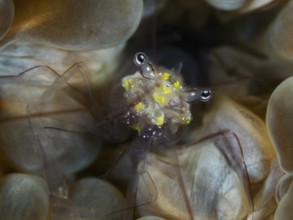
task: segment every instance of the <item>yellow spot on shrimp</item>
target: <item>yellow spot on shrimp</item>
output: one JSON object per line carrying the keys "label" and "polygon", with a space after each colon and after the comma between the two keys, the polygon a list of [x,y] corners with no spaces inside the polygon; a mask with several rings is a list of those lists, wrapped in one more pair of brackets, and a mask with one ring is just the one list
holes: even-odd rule
{"label": "yellow spot on shrimp", "polygon": [[166,81],[169,80],[169,79],[171,75],[169,73],[165,72],[161,75],[161,79]]}
{"label": "yellow spot on shrimp", "polygon": [[189,124],[191,122],[192,118],[190,117],[186,117],[186,119],[185,117],[183,121],[185,122],[185,124]]}
{"label": "yellow spot on shrimp", "polygon": [[134,106],[134,110],[139,113],[140,112],[144,110],[145,106],[143,102],[140,102]]}
{"label": "yellow spot on shrimp", "polygon": [[161,92],[168,95],[172,93],[172,89],[169,87],[165,85],[162,85],[161,88]]}
{"label": "yellow spot on shrimp", "polygon": [[155,118],[155,121],[156,125],[160,126],[164,124],[164,120],[165,120],[164,114],[161,114]]}
{"label": "yellow spot on shrimp", "polygon": [[173,83],[175,84],[173,84],[175,89],[178,91],[181,87],[181,83],[177,80],[177,81]]}
{"label": "yellow spot on shrimp", "polygon": [[128,91],[131,85],[131,80],[130,79],[127,79],[123,80],[123,85],[122,86],[126,89],[124,90]]}
{"label": "yellow spot on shrimp", "polygon": [[153,95],[154,102],[155,101],[162,105],[166,105],[166,98],[164,96],[156,94],[155,92]]}

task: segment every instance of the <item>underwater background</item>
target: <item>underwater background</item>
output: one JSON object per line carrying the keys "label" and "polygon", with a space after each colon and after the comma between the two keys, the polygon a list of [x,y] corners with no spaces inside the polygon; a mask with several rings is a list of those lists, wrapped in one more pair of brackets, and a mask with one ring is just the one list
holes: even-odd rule
{"label": "underwater background", "polygon": [[0,0],[0,219],[9,220],[110,219],[171,220],[175,219],[228,220],[289,220],[293,219],[293,103],[293,39],[293,2],[289,0],[68,0],[61,1],[27,0]]}

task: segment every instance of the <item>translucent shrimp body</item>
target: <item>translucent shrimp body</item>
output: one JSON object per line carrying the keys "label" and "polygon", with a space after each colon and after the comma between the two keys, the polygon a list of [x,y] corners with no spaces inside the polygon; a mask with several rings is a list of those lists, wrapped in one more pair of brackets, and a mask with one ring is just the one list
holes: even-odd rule
{"label": "translucent shrimp body", "polygon": [[162,67],[154,67],[148,58],[144,53],[139,52],[134,57],[134,63],[139,67],[139,71],[131,75],[124,77],[121,82],[122,86],[125,90],[124,96],[130,108],[125,117],[126,123],[136,130],[140,133],[148,127],[156,127],[160,129],[163,126],[168,125],[171,133],[176,133],[180,126],[189,124],[193,118],[190,109],[190,103],[198,101],[208,101],[212,95],[209,89],[185,89],[182,78],[179,74]]}

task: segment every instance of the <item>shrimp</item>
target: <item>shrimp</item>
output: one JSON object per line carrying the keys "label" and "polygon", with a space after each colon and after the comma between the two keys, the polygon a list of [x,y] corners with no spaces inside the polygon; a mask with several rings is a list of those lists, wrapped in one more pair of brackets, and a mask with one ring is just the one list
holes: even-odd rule
{"label": "shrimp", "polygon": [[[192,219],[197,215],[216,217],[216,209],[223,210],[215,205],[210,206],[220,193],[209,197],[209,200],[201,201],[194,197],[194,193],[198,194],[203,187],[199,180],[193,180],[189,173],[184,172],[184,166],[190,158],[184,162],[183,152],[188,152],[196,157],[197,153],[192,152],[207,147],[201,147],[208,139],[226,159],[228,166],[233,168],[243,186],[244,191],[250,191],[247,171],[241,150],[241,145],[236,135],[228,131],[221,131],[189,144],[179,144],[180,138],[184,128],[190,124],[193,116],[190,108],[193,103],[210,101],[211,95],[211,90],[207,88],[187,88],[184,84],[180,73],[153,64],[146,54],[139,52],[134,55],[134,64],[138,67],[138,71],[122,78],[120,89],[123,93],[123,103],[118,110],[114,109],[112,114],[108,115],[105,120],[100,121],[104,116],[103,106],[97,101],[95,91],[88,71],[83,63],[77,63],[60,75],[50,68],[45,66],[36,67],[20,74],[15,82],[22,82],[40,84],[46,75],[50,78],[38,97],[26,104],[25,113],[12,120],[27,120],[34,140],[34,150],[38,155],[42,155],[43,166],[37,171],[42,173],[47,181],[52,199],[51,217],[58,220],[61,216],[74,217],[78,219],[84,216],[90,218],[109,219],[117,213],[122,213],[125,219],[134,219],[136,210],[142,213],[144,208],[152,204],[160,204],[163,195],[160,190],[160,183],[153,174],[154,165],[170,167],[173,172],[167,174],[176,181],[183,201],[179,206],[185,206],[186,213],[185,217]],[[75,172],[83,169],[95,159],[98,147],[94,147],[106,141],[111,141],[111,134],[115,140],[123,140],[132,139],[130,154],[124,153],[106,175],[109,180],[120,171],[119,165],[124,161],[128,160],[135,165],[127,171],[135,173],[127,180],[128,186],[124,193],[127,198],[127,202],[121,206],[110,210],[104,210],[99,207],[86,208],[77,206],[70,198],[70,182]],[[210,191],[205,187],[206,192],[213,194],[213,189],[219,187],[221,183],[226,183],[224,176],[231,173],[222,167],[223,177]],[[88,162],[84,164],[72,165],[83,158],[87,158]],[[10,123],[11,119],[6,116],[1,123]],[[83,149],[85,154],[74,153],[78,149]],[[215,209],[211,214],[207,213],[211,206]],[[129,128],[132,132],[121,130],[121,128]],[[167,216],[158,210],[157,215]],[[68,157],[68,152],[73,154]],[[119,129],[122,134],[120,138]]]}
{"label": "shrimp", "polygon": [[168,145],[168,142],[172,143],[172,136],[179,132],[181,126],[188,125],[192,119],[192,115],[190,109],[190,104],[199,101],[207,102],[211,97],[211,91],[208,89],[200,89],[194,88],[190,89],[186,89],[179,74],[170,72],[170,71],[162,67],[155,68],[155,67],[144,53],[140,52],[134,55],[134,62],[139,68],[139,72],[137,72],[133,75],[127,76],[122,79],[122,86],[125,90],[125,98],[130,110],[124,116],[126,124],[137,131],[139,137],[148,141],[152,145],[159,147],[163,145]]}

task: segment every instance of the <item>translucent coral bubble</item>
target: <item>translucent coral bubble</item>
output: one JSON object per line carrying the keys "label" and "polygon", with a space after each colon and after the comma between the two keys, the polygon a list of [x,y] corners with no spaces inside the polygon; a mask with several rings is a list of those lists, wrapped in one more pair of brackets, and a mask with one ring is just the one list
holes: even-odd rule
{"label": "translucent coral bubble", "polygon": [[[242,182],[242,178],[237,173],[231,165],[227,155],[222,154],[220,150],[211,142],[205,142],[200,144],[195,144],[181,150],[177,153],[179,164],[176,161],[176,157],[173,153],[162,155],[148,154],[147,161],[148,165],[147,169],[158,192],[157,198],[148,205],[137,207],[141,215],[157,215],[167,219],[241,219],[246,216],[250,208],[249,201],[249,195],[245,193],[245,188]],[[150,185],[145,186],[142,178],[140,178],[138,196],[139,200],[145,199],[144,196],[150,189]],[[183,176],[181,180],[179,173]]]}
{"label": "translucent coral bubble", "polygon": [[14,5],[12,0],[0,0],[0,12],[1,16],[0,21],[0,40],[4,37],[7,32],[8,32],[13,20],[14,16]]}
{"label": "translucent coral bubble", "polygon": [[86,209],[88,216],[86,219],[110,219],[108,220],[117,219],[122,219],[123,212],[119,211],[115,213],[113,212],[122,208],[124,203],[125,203],[125,199],[118,189],[117,190],[114,186],[107,182],[96,178],[86,178],[80,180],[73,184],[71,188],[69,197],[75,206],[77,210],[83,210],[82,216],[85,217],[86,215]]}
{"label": "translucent coral bubble", "polygon": [[285,175],[284,175],[279,182],[277,187],[276,196],[277,200],[280,201],[283,196],[287,193],[290,186],[293,181],[293,173],[289,173]]}
{"label": "translucent coral bubble", "polygon": [[220,130],[228,129],[235,133],[238,137],[242,147],[245,161],[247,166],[249,177],[252,182],[258,182],[264,179],[268,175],[270,167],[270,163],[274,156],[275,155],[274,150],[267,133],[265,123],[256,115],[252,112],[228,98],[217,99],[217,104],[213,108],[204,118],[204,133],[214,133]]}
{"label": "translucent coral bubble", "polygon": [[279,204],[275,214],[275,220],[289,220],[293,219],[293,208],[292,210],[293,204],[293,183],[292,181],[290,188],[289,188],[287,193],[282,199]]}
{"label": "translucent coral bubble", "polygon": [[277,205],[274,197],[277,184],[283,174],[279,168],[273,146],[268,135],[266,126],[263,120],[245,107],[228,98],[217,99],[217,103],[211,111],[204,117],[204,130],[206,130],[205,134],[208,132],[215,132],[224,129],[228,129],[235,134],[238,138],[249,178],[250,186],[254,203],[254,208],[248,219],[264,219],[273,213]]}
{"label": "translucent coral bubble", "polygon": [[292,26],[293,22],[292,11],[293,7],[293,3],[291,0],[283,9],[278,15],[275,20],[271,23],[270,28],[268,32],[268,36],[269,42],[273,49],[273,51],[276,56],[286,60],[292,62],[293,50],[293,45],[292,40],[293,30]]}
{"label": "translucent coral bubble", "polygon": [[74,63],[80,62],[81,60],[85,61],[93,80],[94,84],[97,86],[109,80],[116,72],[114,71],[117,67],[119,63],[121,52],[124,47],[121,45],[114,47],[105,49],[86,51],[71,51],[59,49],[37,44],[18,44],[14,43],[1,50],[0,63],[0,75],[16,75],[30,68],[41,64],[53,67],[56,72],[61,73],[65,72],[68,68],[70,66]]}
{"label": "translucent coral bubble", "polygon": [[236,10],[240,8],[245,4],[246,0],[206,0],[209,4],[216,8],[221,10],[225,10],[229,11],[232,10]]}
{"label": "translucent coral bubble", "polygon": [[243,12],[248,12],[258,9],[262,9],[266,7],[267,8],[273,6],[278,3],[283,1],[277,0],[252,0],[250,1],[246,1],[246,4],[244,4],[240,11]]}
{"label": "translucent coral bubble", "polygon": [[[34,78],[33,75],[37,75],[39,71],[32,71],[30,76],[26,74],[16,78],[0,78],[1,96],[1,108],[0,112],[1,120],[0,126],[1,130],[0,135],[0,139],[2,156],[7,160],[8,160],[19,169],[32,172],[39,172],[42,166],[42,160],[37,149],[35,139],[30,126],[26,111],[26,107],[29,102],[38,100],[48,85],[54,80],[54,76],[52,76],[43,70],[43,76],[42,83],[34,86],[30,83],[31,89],[28,89],[28,84],[29,79],[36,82],[38,77]],[[15,120],[8,120],[14,118]]]}
{"label": "translucent coral bubble", "polygon": [[0,179],[0,211],[1,219],[10,220],[45,220],[47,216],[48,212],[48,206],[49,200],[47,187],[44,181],[40,178],[35,176],[24,174],[12,174],[5,176]]}
{"label": "translucent coral bubble", "polygon": [[292,102],[293,88],[293,77],[290,77],[281,83],[274,91],[271,96],[268,104],[266,120],[269,132],[278,156],[279,161],[281,168],[285,171],[292,172],[293,170],[293,135],[293,120],[292,116],[293,108]]}
{"label": "translucent coral bubble", "polygon": [[57,1],[59,0],[47,1],[29,0],[31,1],[16,1],[15,6],[15,17],[14,22],[10,30],[0,43],[0,48],[10,43],[17,40],[46,44],[55,47],[66,49],[75,50],[98,49],[113,46],[125,42],[134,32],[139,24],[142,13],[142,0],[103,0],[93,1],[89,0],[83,1],[73,0]]}
{"label": "translucent coral bubble", "polygon": [[277,203],[275,199],[275,194],[277,186],[280,180],[283,175],[283,173],[280,169],[277,159],[276,158],[271,162],[270,172],[266,179],[259,185],[254,188],[258,188],[258,190],[254,192],[256,193],[253,198],[254,204],[254,212],[251,213],[248,219],[250,220],[263,219],[269,219],[269,216],[273,214],[275,211],[277,207]]}
{"label": "translucent coral bubble", "polygon": [[[82,93],[81,89],[76,88],[73,84],[69,84],[65,79],[70,80],[65,77],[69,77],[73,81],[81,78],[75,76],[81,74],[78,68],[69,69],[62,77],[48,67],[36,67],[25,72],[17,76],[0,77],[1,98],[0,125],[1,130],[0,137],[2,156],[12,164],[19,169],[31,172],[38,173],[42,171],[44,167],[44,161],[54,161],[54,165],[58,168],[60,172],[67,174],[80,170],[89,165],[96,157],[100,150],[98,141],[92,136],[87,133],[89,127],[94,126],[95,122],[93,118],[88,114],[83,105],[89,95],[80,100]],[[79,85],[88,86],[84,81],[79,81]],[[62,92],[62,89],[69,89],[67,94]],[[52,164],[45,163],[47,168],[52,166]]]}

